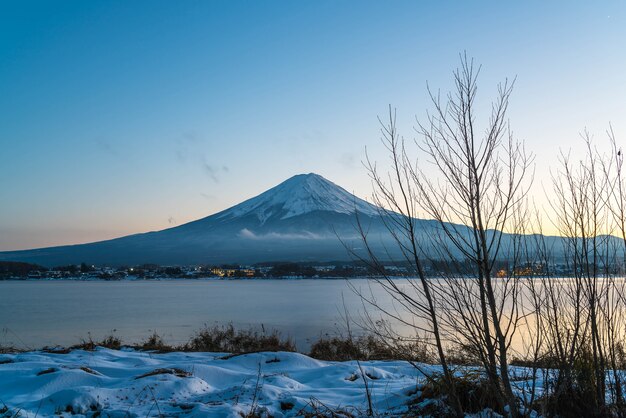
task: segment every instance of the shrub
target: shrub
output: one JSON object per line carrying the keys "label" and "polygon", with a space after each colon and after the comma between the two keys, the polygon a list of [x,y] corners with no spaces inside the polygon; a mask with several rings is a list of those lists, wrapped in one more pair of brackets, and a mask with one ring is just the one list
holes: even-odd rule
{"label": "shrub", "polygon": [[333,338],[321,338],[312,345],[309,356],[317,359],[329,361],[370,360],[396,360],[403,359],[421,362],[428,362],[431,358],[426,345],[416,341],[395,341],[387,342],[371,334],[354,338],[331,337]]}
{"label": "shrub", "polygon": [[473,347],[468,345],[460,344],[448,349],[446,353],[446,357],[449,364],[466,366],[477,365],[481,364],[480,358],[478,354]]}
{"label": "shrub", "polygon": [[93,340],[90,334],[89,335],[88,340],[83,340],[80,344],[72,346],[71,349],[80,349],[88,351],[94,351],[98,347],[102,347],[114,350],[118,350],[122,347],[122,342],[120,338],[111,334],[105,337],[99,342]]}
{"label": "shrub", "polygon": [[332,361],[365,360],[367,357],[359,344],[352,339],[345,339],[338,337],[328,338],[330,339],[321,338],[312,345],[309,356],[321,360]]}
{"label": "shrub", "polygon": [[252,330],[235,330],[231,324],[227,326],[220,326],[206,327],[198,332],[182,349],[188,351],[224,352],[236,354],[242,353],[266,351],[296,351],[294,343],[289,339],[283,340],[278,332],[274,331],[268,334]]}
{"label": "shrub", "polygon": [[611,412],[608,407],[602,406],[603,402],[597,398],[596,391],[598,383],[596,377],[591,349],[586,347],[579,352],[571,366],[561,366],[555,372],[555,377],[546,382],[546,391],[543,397],[537,399],[533,407],[547,416],[557,416],[565,418],[572,417],[611,417],[616,415]]}
{"label": "shrub", "polygon": [[0,345],[0,354],[9,354],[14,353],[19,351],[18,349],[12,346],[8,346]]}
{"label": "shrub", "polygon": [[[477,413],[487,409],[503,413],[497,392],[491,386],[488,380],[478,372],[469,370],[460,375],[455,375],[454,380],[455,391],[461,405],[462,410],[467,413]],[[441,402],[437,403],[428,403],[427,406],[430,410],[434,406],[438,406],[438,411],[426,411],[419,409],[416,411],[420,416],[427,413],[436,416],[455,416],[451,412],[452,410],[445,395],[447,390],[443,375],[437,374],[432,376],[428,382],[423,385],[420,395],[416,401],[421,402],[427,400],[437,400]]]}
{"label": "shrub", "polygon": [[164,343],[162,337],[155,332],[140,344],[132,347],[138,350],[148,351],[165,352],[170,352],[175,350],[175,348]]}

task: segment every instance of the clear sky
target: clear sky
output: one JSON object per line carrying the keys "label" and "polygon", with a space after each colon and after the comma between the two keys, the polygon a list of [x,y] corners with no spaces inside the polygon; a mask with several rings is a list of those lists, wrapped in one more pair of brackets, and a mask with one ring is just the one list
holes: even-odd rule
{"label": "clear sky", "polygon": [[378,142],[377,116],[385,113],[389,103],[397,107],[401,127],[410,138],[415,115],[421,116],[428,107],[425,84],[448,90],[459,52],[465,50],[483,65],[479,94],[489,100],[499,80],[518,76],[510,111],[511,127],[537,156],[536,195],[543,195],[542,184],[560,149],[578,151],[578,133],[587,126],[599,139],[610,121],[619,137],[626,140],[626,2],[520,1],[516,2],[440,1],[258,1],[39,1],[1,1],[0,6],[0,251],[90,241],[173,226],[217,212],[261,192],[297,173],[316,172],[364,198],[372,190],[361,163],[366,145],[373,156],[385,159]]}

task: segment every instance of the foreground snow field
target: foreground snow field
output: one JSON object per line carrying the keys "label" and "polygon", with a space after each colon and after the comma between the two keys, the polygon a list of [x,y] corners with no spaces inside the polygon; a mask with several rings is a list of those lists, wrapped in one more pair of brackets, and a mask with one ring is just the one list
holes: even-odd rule
{"label": "foreground snow field", "polygon": [[358,415],[367,411],[367,399],[362,374],[366,376],[372,395],[373,409],[380,413],[398,415],[405,411],[417,384],[424,382],[417,370],[406,362],[396,361],[387,362],[377,361],[361,362],[361,372],[357,362],[323,362],[296,353],[268,352],[232,356],[216,353],[173,353],[159,354],[126,350],[119,351],[99,348],[95,351],[76,350],[65,354],[33,352],[0,355],[0,412],[5,407],[6,416],[20,412],[19,417],[74,416],[113,417],[183,416],[188,417],[239,417],[254,413],[277,417],[302,416],[304,412],[327,407],[344,409]]}

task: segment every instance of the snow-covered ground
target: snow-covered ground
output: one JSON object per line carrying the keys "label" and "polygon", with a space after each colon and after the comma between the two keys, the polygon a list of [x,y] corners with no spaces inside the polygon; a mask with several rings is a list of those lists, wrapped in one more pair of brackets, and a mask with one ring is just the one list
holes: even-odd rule
{"label": "snow-covered ground", "polygon": [[[216,353],[173,353],[159,354],[129,350],[111,350],[99,348],[95,351],[75,350],[65,354],[54,354],[41,351],[0,355],[0,412],[5,404],[7,417],[20,411],[20,417],[75,416],[100,417],[144,417],[153,416],[216,417],[242,417],[252,412],[277,417],[302,416],[304,411],[323,407],[342,408],[358,416],[367,410],[364,382],[357,362],[323,362],[295,353],[258,353],[234,356]],[[405,412],[418,383],[424,383],[420,373],[408,363],[399,361],[368,361],[360,364],[372,394],[373,409],[380,413],[395,415]]]}

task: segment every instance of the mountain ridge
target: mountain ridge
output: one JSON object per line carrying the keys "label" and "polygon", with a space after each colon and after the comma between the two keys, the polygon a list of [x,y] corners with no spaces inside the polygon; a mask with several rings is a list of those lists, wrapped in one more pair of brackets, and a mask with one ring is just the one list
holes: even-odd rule
{"label": "mountain ridge", "polygon": [[[173,265],[214,264],[252,264],[260,262],[306,262],[353,261],[355,252],[368,257],[357,224],[366,228],[369,248],[383,258],[402,260],[403,256],[394,237],[387,228],[390,220],[383,217],[395,216],[358,197],[319,175],[310,173],[294,176],[260,194],[229,208],[197,220],[162,230],[135,234],[98,242],[25,250],[0,252],[0,261],[17,261],[34,263],[50,267],[66,264],[86,263],[111,266],[149,264]],[[439,253],[432,238],[442,235],[439,223],[433,220],[415,219],[417,241],[431,244],[424,250],[436,257]],[[557,257],[563,254],[566,244],[563,238],[545,236],[545,243]],[[502,234],[502,245],[511,245],[513,236],[509,234]],[[454,225],[458,232],[471,234],[471,229],[462,225]],[[528,235],[526,245],[537,245],[533,235]],[[445,242],[452,252],[459,252],[451,242]]]}

